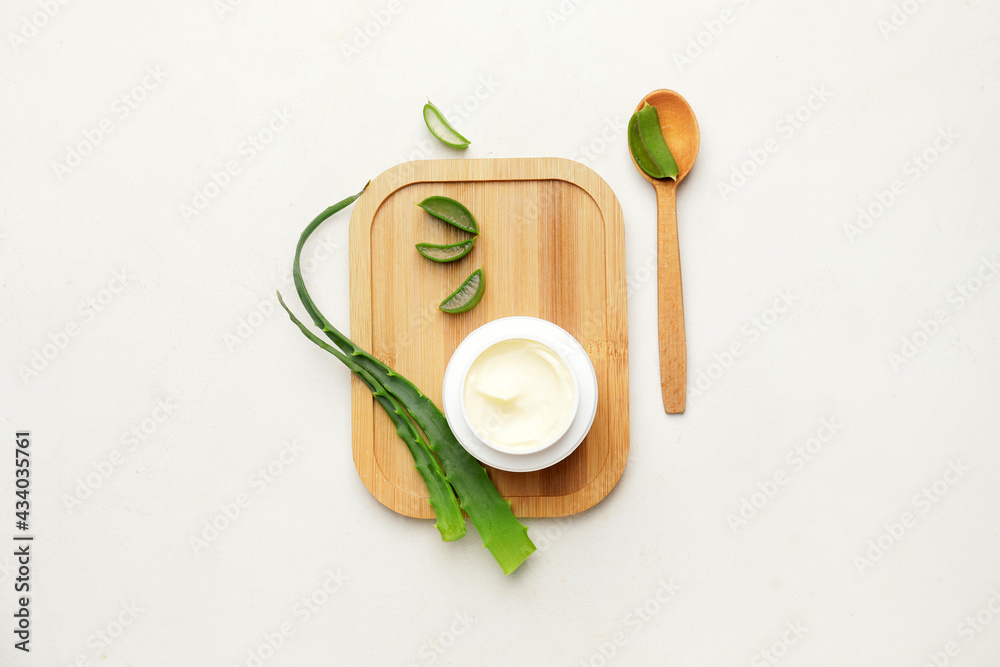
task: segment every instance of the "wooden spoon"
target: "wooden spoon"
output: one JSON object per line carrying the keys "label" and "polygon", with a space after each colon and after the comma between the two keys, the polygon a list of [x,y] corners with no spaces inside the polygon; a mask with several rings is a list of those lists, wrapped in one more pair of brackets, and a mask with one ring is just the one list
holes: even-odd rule
{"label": "wooden spoon", "polygon": [[657,202],[657,229],[658,251],[657,268],[659,348],[661,383],[664,408],[667,413],[683,413],[686,405],[686,351],[681,274],[676,213],[676,187],[691,170],[699,150],[700,136],[698,124],[692,109],[682,96],[671,90],[660,89],[647,94],[635,109],[640,110],[647,103],[657,108],[661,129],[678,167],[677,179],[656,179],[648,175],[636,163],[636,168],[655,187]]}

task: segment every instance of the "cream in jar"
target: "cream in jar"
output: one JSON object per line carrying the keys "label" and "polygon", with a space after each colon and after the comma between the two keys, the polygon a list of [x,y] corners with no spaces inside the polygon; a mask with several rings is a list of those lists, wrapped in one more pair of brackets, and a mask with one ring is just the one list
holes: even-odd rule
{"label": "cream in jar", "polygon": [[482,440],[488,444],[512,451],[534,451],[550,444],[564,434],[575,414],[577,401],[575,383],[569,367],[560,355],[542,343],[526,339],[509,339],[489,346],[474,360],[466,376],[463,395],[465,415],[470,426]]}

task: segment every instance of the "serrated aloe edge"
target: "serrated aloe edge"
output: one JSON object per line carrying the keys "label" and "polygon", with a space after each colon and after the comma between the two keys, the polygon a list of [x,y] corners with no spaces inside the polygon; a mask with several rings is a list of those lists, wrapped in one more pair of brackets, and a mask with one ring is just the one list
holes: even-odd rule
{"label": "serrated aloe edge", "polygon": [[360,348],[333,326],[315,306],[304,283],[300,266],[301,252],[307,240],[321,223],[356,200],[363,190],[327,208],[304,229],[297,244],[293,265],[293,278],[300,300],[316,326],[360,369],[367,372],[369,388],[380,387],[410,415],[426,436],[426,442],[439,459],[447,480],[459,498],[461,507],[469,516],[480,535],[484,545],[492,554],[505,574],[510,574],[537,549],[527,535],[527,529],[513,514],[510,503],[496,489],[483,466],[458,443],[441,410],[409,381]]}
{"label": "serrated aloe edge", "polygon": [[433,508],[437,519],[435,526],[439,531],[443,541],[454,541],[463,537],[467,532],[464,518],[453,489],[447,480],[444,472],[420,433],[395,399],[368,373],[340,352],[311,332],[288,308],[279,290],[277,294],[280,304],[292,321],[311,342],[335,356],[362,380],[394,424],[397,433],[406,445],[414,460],[415,466],[427,485],[430,495],[429,502]]}

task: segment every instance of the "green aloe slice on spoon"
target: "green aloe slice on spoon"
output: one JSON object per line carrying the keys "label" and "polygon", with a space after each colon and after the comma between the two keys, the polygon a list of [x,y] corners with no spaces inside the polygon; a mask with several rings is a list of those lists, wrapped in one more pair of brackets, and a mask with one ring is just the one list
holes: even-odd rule
{"label": "green aloe slice on spoon", "polygon": [[638,111],[631,117],[628,127],[628,138],[629,146],[637,164],[650,176],[657,179],[670,178],[676,178],[679,172],[676,162],[664,138],[660,124],[657,108],[646,103],[644,107]]}

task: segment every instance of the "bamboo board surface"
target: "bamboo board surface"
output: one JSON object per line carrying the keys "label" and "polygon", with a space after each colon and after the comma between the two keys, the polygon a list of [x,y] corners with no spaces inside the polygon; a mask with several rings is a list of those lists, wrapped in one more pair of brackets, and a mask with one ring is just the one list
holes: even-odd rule
{"label": "bamboo board surface", "polygon": [[[440,406],[444,371],[454,350],[469,332],[492,320],[517,314],[538,317],[557,323],[581,342],[594,364],[598,380],[598,411],[589,436],[571,456],[551,468],[531,473],[511,473],[488,468],[490,476],[520,518],[564,516],[583,511],[603,499],[619,480],[626,462],[629,445],[628,358],[624,227],[619,203],[607,183],[583,164],[562,158],[501,159],[416,161],[395,166],[374,179],[354,207],[350,229],[351,339],[410,380]],[[382,504],[408,517],[433,518],[425,486],[391,423],[359,379],[352,378],[352,453],[363,483]],[[418,242],[455,243],[470,236],[434,218],[414,204],[431,195],[445,195],[464,203],[479,222],[480,234],[470,255],[456,262],[440,265],[420,256],[413,246]],[[487,289],[479,305],[465,314],[451,315],[437,311],[437,305],[480,265],[484,267]]]}

